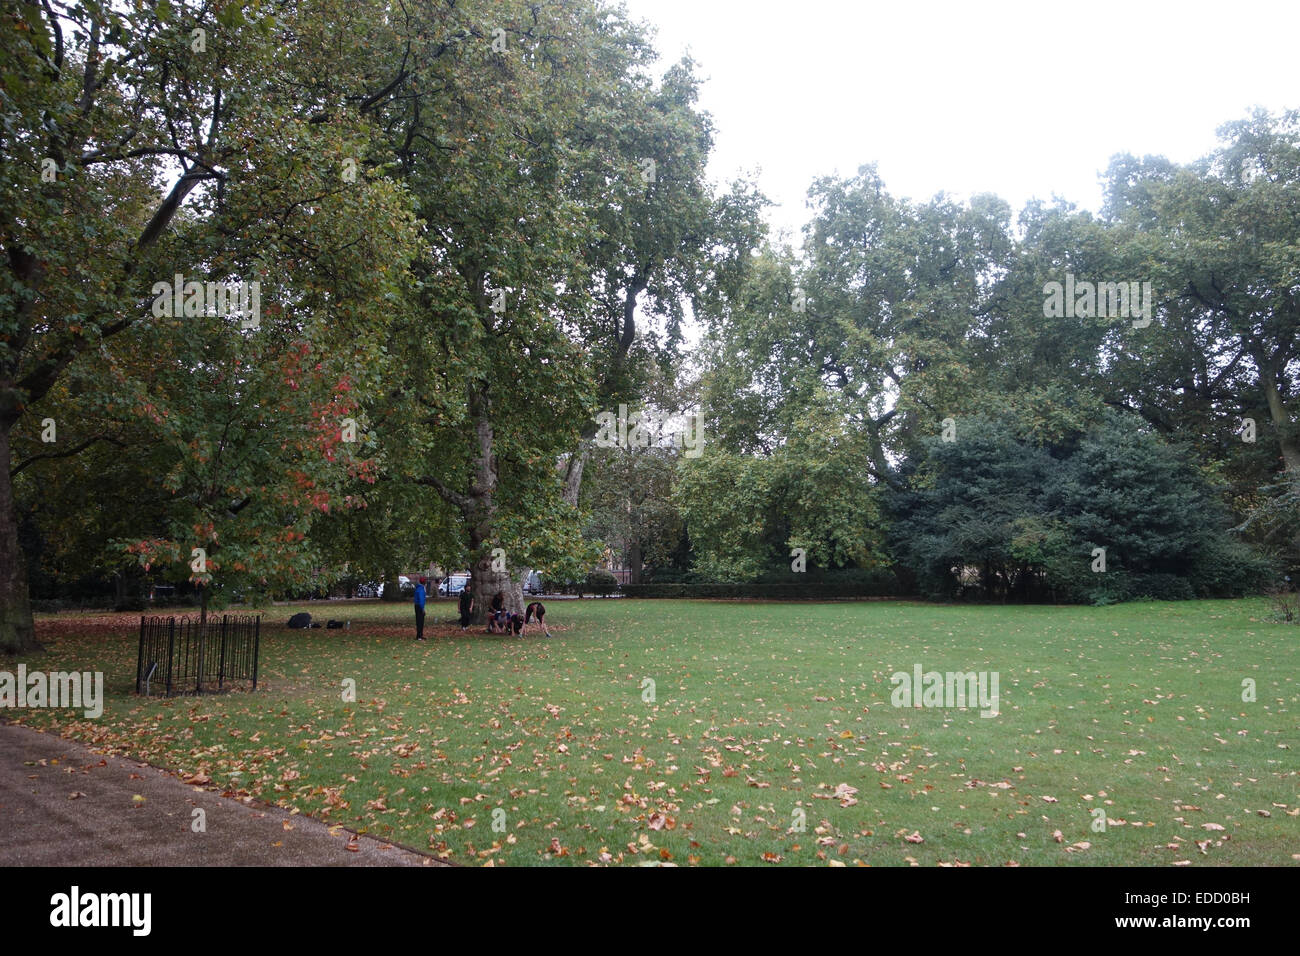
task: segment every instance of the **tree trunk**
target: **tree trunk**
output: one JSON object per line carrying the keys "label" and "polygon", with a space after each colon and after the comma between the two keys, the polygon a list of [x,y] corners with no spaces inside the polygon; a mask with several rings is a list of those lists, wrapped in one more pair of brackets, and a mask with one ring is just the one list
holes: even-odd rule
{"label": "tree trunk", "polygon": [[402,595],[398,571],[394,569],[389,569],[384,576],[382,600],[386,602],[396,602],[402,600]]}
{"label": "tree trunk", "polygon": [[[477,625],[486,624],[493,599],[497,593],[502,593],[506,609],[512,609],[513,596],[511,579],[508,571],[497,571],[492,569],[493,561],[490,548],[480,544],[481,555],[472,566],[472,589],[475,607],[471,622]],[[478,536],[472,533],[472,539]]]}
{"label": "tree trunk", "polygon": [[572,507],[577,507],[585,464],[590,452],[590,439],[584,437],[576,451],[570,455],[564,475],[563,498]]}
{"label": "tree trunk", "polygon": [[[1290,416],[1277,386],[1272,366],[1261,362],[1259,377],[1271,418],[1279,436],[1279,445],[1284,464],[1292,481],[1300,481],[1300,445],[1291,431]],[[1256,354],[1256,361],[1260,363],[1260,357]]]}
{"label": "tree trunk", "polygon": [[[1278,388],[1274,365],[1260,360],[1258,352],[1254,356],[1259,368],[1259,379],[1274,427],[1278,435],[1279,447],[1283,461],[1286,479],[1300,491],[1300,445],[1292,429],[1289,411]],[[1300,530],[1291,536],[1290,544],[1294,553],[1300,554]]]}
{"label": "tree trunk", "polygon": [[30,602],[25,558],[19,543],[17,514],[10,473],[11,466],[10,437],[13,421],[0,421],[0,650],[10,654],[22,653],[41,649],[36,640]]}
{"label": "tree trunk", "polygon": [[472,569],[472,588],[475,605],[472,624],[486,623],[492,599],[501,592],[508,608],[512,597],[510,576],[507,569],[494,570],[492,551],[497,545],[495,488],[498,479],[494,431],[491,420],[491,405],[487,383],[479,383],[469,389],[468,406],[475,429],[476,451],[474,458],[474,479],[467,495],[457,496],[469,528]]}
{"label": "tree trunk", "polygon": [[634,584],[640,584],[642,581],[642,575],[643,555],[641,541],[634,538],[629,547],[629,555],[628,559],[630,572],[629,577],[629,583]]}
{"label": "tree trunk", "polygon": [[526,605],[523,588],[528,574],[527,569],[521,569],[512,575],[510,581],[510,588],[506,595],[507,608],[522,615]]}

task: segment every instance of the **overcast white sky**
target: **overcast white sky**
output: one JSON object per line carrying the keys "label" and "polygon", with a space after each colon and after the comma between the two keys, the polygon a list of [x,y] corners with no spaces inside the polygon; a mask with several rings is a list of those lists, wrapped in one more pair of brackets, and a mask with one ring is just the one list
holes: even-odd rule
{"label": "overcast white sky", "polygon": [[1099,176],[1114,153],[1161,154],[1185,163],[1214,148],[1216,127],[1258,105],[1274,110],[1300,107],[1300,2],[1293,0],[1056,3],[1051,1],[984,3],[852,0],[623,0],[631,14],[658,26],[658,47],[668,63],[690,51],[706,80],[700,104],[714,115],[718,139],[710,172],[724,182],[741,170],[758,170],[761,187],[779,205],[770,211],[770,221],[795,233],[806,220],[805,194],[815,175],[854,173],[860,164],[876,161],[891,194],[923,200],[942,190],[960,197],[992,191],[1019,208],[1029,199],[1058,195],[1089,209],[1101,206]]}

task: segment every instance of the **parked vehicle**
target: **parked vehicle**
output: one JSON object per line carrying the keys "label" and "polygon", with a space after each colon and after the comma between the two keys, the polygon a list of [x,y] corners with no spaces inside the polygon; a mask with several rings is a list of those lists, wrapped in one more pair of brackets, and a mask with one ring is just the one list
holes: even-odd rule
{"label": "parked vehicle", "polygon": [[527,593],[531,595],[535,595],[543,593],[543,585],[541,575],[536,571],[531,571],[526,578],[523,589]]}
{"label": "parked vehicle", "polygon": [[451,596],[459,594],[467,586],[469,579],[469,573],[453,573],[446,578],[439,586],[439,593],[445,596]]}

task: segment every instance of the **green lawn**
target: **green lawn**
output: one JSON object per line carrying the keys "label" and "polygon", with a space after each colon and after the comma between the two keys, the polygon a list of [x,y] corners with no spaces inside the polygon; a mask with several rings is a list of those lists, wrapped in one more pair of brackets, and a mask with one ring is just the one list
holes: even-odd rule
{"label": "green lawn", "polygon": [[[1294,865],[1300,852],[1300,628],[1273,623],[1265,600],[1129,604],[1107,608],[943,606],[898,602],[799,604],[670,601],[549,601],[553,639],[469,634],[419,645],[392,625],[408,623],[410,608],[367,603],[308,607],[318,617],[352,617],[352,631],[290,632],[281,626],[293,609],[271,608],[262,641],[263,685],[257,692],[144,701],[131,694],[137,647],[133,631],[43,623],[49,653],[26,660],[30,668],[105,669],[109,697],[103,718],[88,721],[65,711],[10,712],[18,719],[211,781],[213,785],[462,862],[502,865],[619,863],[856,865]],[[927,671],[997,671],[1002,713],[892,707],[890,675],[920,665]],[[451,618],[452,603],[431,606],[430,620]],[[1256,681],[1256,702],[1242,702],[1245,678]],[[342,700],[345,678],[356,681],[356,703]],[[1099,806],[1108,822],[1103,833],[1092,828]]]}

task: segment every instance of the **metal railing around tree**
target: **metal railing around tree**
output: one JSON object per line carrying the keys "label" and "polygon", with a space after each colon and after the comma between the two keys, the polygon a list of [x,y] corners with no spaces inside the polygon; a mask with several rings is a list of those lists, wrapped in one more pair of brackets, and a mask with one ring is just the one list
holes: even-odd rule
{"label": "metal railing around tree", "polygon": [[167,697],[177,693],[202,693],[206,690],[223,690],[228,681],[251,681],[253,691],[257,688],[260,638],[260,616],[223,615],[210,617],[204,622],[186,617],[141,617],[136,693],[148,695],[153,688],[161,687]]}

